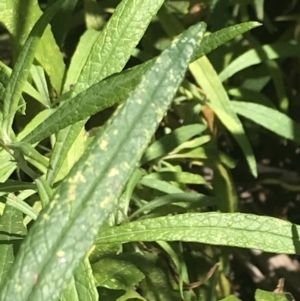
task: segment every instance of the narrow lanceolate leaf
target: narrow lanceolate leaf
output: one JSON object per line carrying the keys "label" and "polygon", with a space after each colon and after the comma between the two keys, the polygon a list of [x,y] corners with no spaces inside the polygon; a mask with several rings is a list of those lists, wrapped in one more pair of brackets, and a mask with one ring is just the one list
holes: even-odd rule
{"label": "narrow lanceolate leaf", "polygon": [[24,198],[22,198],[11,193],[12,194],[7,195],[6,198],[6,205],[14,207],[14,208],[22,213],[27,215],[31,218],[35,220],[36,220],[37,216],[38,216],[38,212],[27,203],[24,200]]}
{"label": "narrow lanceolate leaf", "polygon": [[257,22],[247,22],[243,23],[227,27],[209,35],[204,37],[202,42],[199,48],[197,48],[194,54],[193,60],[195,60],[209,53],[213,50],[217,48],[227,42],[231,40],[237,36],[249,31],[259,26],[261,26],[261,24]]}
{"label": "narrow lanceolate leaf", "polygon": [[201,194],[193,193],[172,193],[174,194],[165,195],[162,197],[157,198],[147,203],[132,214],[130,215],[129,219],[131,220],[135,217],[144,212],[150,212],[150,211],[162,206],[170,204],[182,203],[178,205],[181,206],[184,202],[187,205],[191,204],[189,203],[197,204],[198,207],[207,206],[212,206],[216,205],[216,199],[212,197]]}
{"label": "narrow lanceolate leaf", "polygon": [[[56,182],[62,180],[69,172],[73,166],[83,154],[86,147],[86,142],[87,138],[86,131],[82,129],[80,134],[78,135],[69,151],[67,156],[63,163],[63,165],[58,174],[58,169],[54,167],[58,165],[56,165],[56,161],[52,162],[53,166],[50,165],[47,171],[47,175],[46,179],[48,183],[49,183],[51,187],[55,181]],[[62,148],[64,146],[63,141],[56,140],[56,143],[60,143]],[[59,160],[59,157],[55,159]],[[69,134],[73,134],[71,133],[69,132]]]}
{"label": "narrow lanceolate leaf", "polygon": [[244,117],[262,126],[272,132],[280,136],[293,141],[300,144],[300,124],[295,122],[291,118],[277,110],[258,104],[248,102],[232,101],[232,105],[234,110],[239,114]]}
{"label": "narrow lanceolate leaf", "polygon": [[85,65],[73,90],[73,96],[85,90],[93,84],[114,73],[119,72],[124,68],[134,49],[140,40],[153,17],[157,12],[165,0],[123,0],[116,9],[113,15],[91,49],[91,51]]}
{"label": "narrow lanceolate leaf", "polygon": [[193,124],[191,125],[182,126],[176,129],[170,133],[166,135],[159,140],[154,142],[147,150],[144,155],[142,159],[142,164],[147,162],[155,159],[167,154],[173,150],[184,142],[185,142],[194,136],[199,135],[208,127],[206,125],[198,124]]}
{"label": "narrow lanceolate leaf", "polygon": [[[148,64],[146,69],[134,68],[134,71],[128,71],[115,76],[110,77],[92,86],[85,91],[80,93],[72,99],[68,101],[58,109],[42,123],[40,124],[22,140],[25,142],[34,143],[42,140],[64,128],[69,127],[64,132],[68,133],[64,137],[69,135],[75,131],[79,134],[82,129],[82,125],[78,130],[67,126],[83,121],[90,116],[104,109],[120,103],[126,99],[141,79],[142,73],[148,70]],[[58,141],[62,141],[65,145],[65,139],[59,136]],[[74,134],[73,142],[76,138]]]}
{"label": "narrow lanceolate leaf", "polygon": [[2,130],[4,131],[4,139],[9,139],[9,134],[11,130],[11,126],[13,122],[14,115],[17,111],[20,98],[29,73],[31,65],[33,61],[36,49],[43,33],[46,27],[58,10],[62,4],[63,0],[59,0],[50,7],[47,10],[41,17],[35,25],[29,35],[25,43],[17,60],[11,75],[10,80],[6,88],[4,98],[4,105]]}
{"label": "narrow lanceolate leaf", "polygon": [[206,183],[205,179],[201,176],[197,174],[186,172],[178,172],[165,171],[161,172],[156,172],[152,173],[145,177],[143,178],[152,179],[159,179],[165,181],[172,181],[180,183],[197,184],[206,184]]}
{"label": "narrow lanceolate leaf", "polygon": [[71,279],[73,270],[92,245],[99,228],[114,208],[114,204],[121,194],[124,187],[172,100],[184,76],[198,39],[202,38],[204,31],[204,27],[201,23],[190,29],[157,58],[153,66],[144,76],[142,80],[125,103],[112,118],[104,133],[97,134],[87,151],[75,165],[68,176],[59,187],[49,205],[40,214],[36,222],[31,229],[10,272],[9,276],[0,289],[0,300],[31,301],[45,300],[52,301],[56,300],[67,282]]}
{"label": "narrow lanceolate leaf", "polygon": [[[231,106],[230,100],[227,93],[218,77],[217,73],[207,58],[204,56],[190,65],[190,70],[193,75],[195,79],[204,90],[207,95],[209,99],[208,103],[214,111],[222,123],[234,137],[243,151],[245,157],[247,161],[249,167],[253,175],[256,176],[257,175],[257,171],[255,158],[252,149],[241,122]],[[227,117],[231,119],[233,123],[227,123]],[[216,105],[220,110],[214,110]]]}
{"label": "narrow lanceolate leaf", "polygon": [[0,183],[0,192],[14,192],[21,191],[27,189],[34,189],[37,187],[32,183],[28,183],[20,181],[8,180],[4,182],[6,183]]}
{"label": "narrow lanceolate leaf", "polygon": [[[243,151],[251,171],[254,176],[256,176],[256,162],[249,142],[243,129],[243,127],[235,112],[231,109],[229,98],[213,67],[205,56],[204,56],[190,64],[189,68],[197,83],[205,92],[210,102],[217,105],[223,109],[223,111],[233,119],[239,128],[239,132],[237,136],[230,126],[219,116],[218,116],[221,121],[233,135],[239,144]],[[183,27],[174,15],[166,14],[162,8],[160,17],[160,21],[168,34],[171,37],[182,31]],[[231,34],[230,32],[231,28],[226,28],[223,32],[225,36]],[[246,30],[250,28],[249,24],[240,27]],[[213,40],[209,43],[213,46]],[[168,25],[172,23],[172,26]]]}
{"label": "narrow lanceolate leaf", "polygon": [[259,249],[268,252],[294,254],[300,254],[300,241],[299,239],[300,227],[286,221],[270,217],[253,215],[253,214],[208,212],[210,213],[190,213],[173,216],[167,216],[150,219],[141,220],[110,228],[99,233],[96,243],[103,244],[116,242],[149,241],[154,241],[158,240],[165,241],[184,241],[205,243],[209,244]]}
{"label": "narrow lanceolate leaf", "polygon": [[[74,96],[83,91],[95,83],[114,73],[119,72],[124,68],[131,54],[140,40],[153,17],[165,0],[123,0],[117,7],[114,13],[105,27],[97,37],[94,42],[87,57],[83,57],[84,61],[84,65],[72,91],[70,95]],[[73,125],[60,132],[57,136],[57,140],[61,142],[63,141],[63,145],[59,144],[55,145],[50,161],[51,169],[52,167],[54,176],[58,173],[70,149],[85,123],[85,118],[83,121]],[[80,111],[85,110],[80,101],[81,108]]]}
{"label": "narrow lanceolate leaf", "polygon": [[5,279],[7,279],[7,273],[14,260],[16,248],[18,248],[26,233],[26,230],[23,224],[23,215],[21,211],[10,206],[6,205],[3,214],[0,218],[0,255],[0,284],[4,282]]}
{"label": "narrow lanceolate leaf", "polygon": [[[75,123],[83,120],[96,113],[121,102],[127,98],[131,91],[140,81],[142,76],[153,64],[155,60],[151,60],[126,72],[106,79],[93,85],[89,88],[71,99],[62,106],[50,117],[43,123],[35,129],[23,140],[27,142],[32,143],[40,141],[46,138],[64,128]],[[259,25],[257,22],[248,22],[223,29],[204,38],[202,42],[197,45],[196,51],[197,55],[193,54],[193,60],[201,57],[236,36]],[[60,140],[66,145],[66,140],[69,134],[65,132],[63,136]],[[72,132],[79,134],[81,127],[78,130],[72,129]]]}
{"label": "narrow lanceolate leaf", "polygon": [[64,92],[66,92],[70,90],[73,85],[77,82],[81,72],[86,62],[92,47],[95,43],[101,33],[100,31],[92,30],[94,29],[89,29],[82,35],[74,53],[71,60],[70,65],[68,69],[66,80],[64,86]]}
{"label": "narrow lanceolate leaf", "polygon": [[[243,54],[239,56],[234,60],[219,74],[219,78],[224,81],[232,76],[238,72],[247,68],[254,65],[260,64],[264,60],[272,60],[280,58],[282,59],[288,57],[299,57],[300,53],[300,45],[296,44],[281,43],[272,44],[261,46],[261,48],[248,50]],[[265,54],[263,58],[258,54],[262,52]]]}
{"label": "narrow lanceolate leaf", "polygon": [[55,145],[53,149],[52,154],[50,158],[49,167],[47,171],[47,175],[46,178],[50,186],[52,186],[59,173],[60,172],[65,161],[67,161],[70,155],[72,147],[75,147],[75,143],[79,136],[82,131],[85,124],[85,120],[84,120],[77,123],[73,126],[69,126],[62,131],[58,133]]}

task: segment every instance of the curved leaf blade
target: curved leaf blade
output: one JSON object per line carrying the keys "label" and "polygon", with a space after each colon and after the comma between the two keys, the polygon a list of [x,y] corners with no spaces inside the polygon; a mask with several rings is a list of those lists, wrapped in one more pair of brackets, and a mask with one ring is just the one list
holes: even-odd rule
{"label": "curved leaf blade", "polygon": [[207,212],[209,213],[190,213],[173,216],[166,216],[150,219],[141,220],[110,228],[100,232],[97,238],[96,244],[103,244],[117,242],[144,241],[154,241],[158,240],[167,241],[184,241],[205,243],[215,245],[233,246],[238,247],[259,249],[268,252],[294,254],[300,254],[300,241],[299,239],[300,227],[286,221],[271,217],[252,215],[254,214],[230,213]]}
{"label": "curved leaf blade", "polygon": [[5,203],[10,206],[16,208],[14,209],[18,210],[24,214],[29,215],[27,216],[31,218],[35,221],[38,215],[38,212],[23,200],[24,199],[19,197],[21,196],[16,196],[13,194],[9,194],[6,198],[7,202]]}
{"label": "curved leaf blade", "polygon": [[294,141],[300,145],[300,124],[299,124],[286,115],[282,113],[277,110],[259,104],[247,102],[232,101],[232,105],[237,114],[238,114],[262,126],[272,132],[284,138]]}
{"label": "curved leaf blade", "polygon": [[116,9],[112,17],[107,24],[91,49],[89,56],[82,70],[78,80],[73,90],[72,95],[75,95],[89,87],[93,84],[112,74],[119,72],[124,68],[132,52],[138,43],[153,17],[164,2],[164,0],[152,0],[150,5],[149,0],[123,0]]}
{"label": "curved leaf blade", "polygon": [[101,32],[92,29],[88,29],[81,37],[79,41],[74,54],[73,54],[67,74],[65,83],[64,84],[64,92],[70,91],[71,85],[73,85],[77,82],[81,72],[88,58],[90,52],[93,46],[101,33]]}
{"label": "curved leaf blade", "polygon": [[[209,98],[208,104],[214,111],[222,123],[233,136],[238,143],[241,148],[243,152],[251,172],[255,176],[257,176],[257,172],[256,161],[249,141],[247,137],[242,124],[237,115],[234,111],[231,106],[230,100],[226,91],[224,87],[219,79],[217,74],[214,68],[211,64],[207,57],[203,56],[202,58],[190,64],[190,69],[195,79],[204,90]],[[227,120],[228,118],[232,119],[233,123],[228,123]]]}
{"label": "curved leaf blade", "polygon": [[[137,84],[140,80],[142,75],[153,65],[154,60],[150,60],[145,63],[120,74],[108,78],[96,83],[86,90],[71,99],[58,109],[56,113],[51,118],[47,118],[44,123],[32,131],[23,141],[33,143],[38,142],[63,129],[103,110],[108,107],[121,103],[128,96],[130,92]],[[203,42],[198,44],[196,50],[197,55],[193,54],[193,60],[196,60],[236,36],[259,25],[257,22],[247,22],[224,29],[223,29],[203,38]]]}
{"label": "curved leaf blade", "polygon": [[[82,124],[88,117],[104,109],[120,103],[126,99],[141,79],[142,74],[148,69],[134,68],[135,71],[127,71],[115,76],[110,77],[92,86],[85,91],[79,94],[67,102],[59,108],[41,124],[40,124],[27,135],[22,141],[31,143],[31,144],[42,140],[55,133],[65,128],[78,122],[79,122],[83,125],[79,129],[71,130],[79,134],[84,123]],[[58,140],[65,141],[62,138]]]}
{"label": "curved leaf blade", "polygon": [[200,135],[208,126],[201,124],[192,124],[190,125],[186,125],[176,129],[170,133],[164,136],[160,139],[151,144],[143,156],[142,161],[143,164],[147,162],[158,158],[170,152],[180,145],[196,135]]}
{"label": "curved leaf blade", "polygon": [[196,50],[194,55],[193,60],[195,60],[209,53],[220,46],[236,37],[237,36],[247,32],[259,26],[261,26],[261,23],[255,22],[251,21],[253,22],[246,22],[239,24],[233,25],[215,32],[209,35],[204,37],[201,44],[197,50]]}
{"label": "curved leaf blade", "polygon": [[74,269],[91,246],[99,228],[113,209],[115,202],[120,196],[127,181],[143,153],[183,79],[186,70],[198,40],[202,38],[205,28],[201,22],[187,31],[157,58],[153,66],[144,76],[142,80],[125,104],[113,117],[105,132],[97,135],[86,152],[76,164],[54,195],[49,205],[41,213],[22,246],[19,254],[11,270],[8,278],[0,289],[0,301],[12,298],[17,301],[33,301],[44,300],[53,301],[58,298],[66,282],[70,281]]}
{"label": "curved leaf blade", "polygon": [[33,183],[29,183],[20,181],[10,180],[8,180],[4,182],[6,183],[0,183],[0,192],[14,192],[21,191],[27,189],[35,189],[36,187]]}
{"label": "curved leaf blade", "polygon": [[284,43],[277,43],[273,44],[261,46],[261,49],[252,49],[247,51],[243,54],[239,56],[228,65],[219,75],[221,82],[226,80],[238,72],[247,68],[254,65],[260,64],[262,61],[262,57],[258,54],[262,52],[264,53],[264,59],[272,60],[280,58],[284,58],[292,56],[295,57],[299,57],[300,51],[300,46],[292,44]]}
{"label": "curved leaf blade", "polygon": [[[82,56],[80,50],[75,54],[84,60],[82,68],[71,94],[73,96],[85,90],[93,84],[114,73],[119,72],[124,68],[132,52],[140,40],[153,17],[164,1],[162,0],[151,0],[151,5],[149,5],[149,0],[123,0],[117,7],[114,13],[102,31],[94,39],[93,45],[89,45],[90,49],[85,48],[85,51],[91,50],[87,57]],[[87,116],[80,122],[60,132],[56,137],[59,142],[64,142],[63,147],[60,143],[55,145],[50,161],[53,172],[51,178],[55,177],[61,168],[64,160],[67,156],[69,151],[80,132],[86,121]],[[83,105],[79,111],[83,111]]]}

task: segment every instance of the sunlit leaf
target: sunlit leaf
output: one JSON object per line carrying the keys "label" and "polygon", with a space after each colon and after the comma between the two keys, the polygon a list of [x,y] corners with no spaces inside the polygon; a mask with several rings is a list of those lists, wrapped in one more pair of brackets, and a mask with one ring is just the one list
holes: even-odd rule
{"label": "sunlit leaf", "polygon": [[100,232],[97,239],[97,244],[117,242],[144,241],[153,241],[157,240],[168,241],[185,241],[205,243],[209,244],[259,249],[268,252],[294,254],[300,254],[300,243],[298,234],[300,230],[300,227],[289,222],[275,218],[250,214],[209,212],[207,213],[190,213],[173,216],[166,216],[132,222],[118,226],[110,228]]}
{"label": "sunlit leaf", "polygon": [[74,166],[66,179],[56,191],[49,205],[42,211],[22,246],[20,252],[13,265],[9,276],[0,288],[0,300],[3,301],[12,297],[17,301],[57,300],[66,283],[70,281],[73,271],[91,246],[97,234],[98,230],[115,207],[115,202],[120,196],[128,179],[135,168],[149,142],[175,95],[182,81],[198,40],[202,38],[205,27],[201,23],[192,27],[188,30],[167,49],[161,54],[125,103],[111,119],[105,131],[96,136],[86,152]]}

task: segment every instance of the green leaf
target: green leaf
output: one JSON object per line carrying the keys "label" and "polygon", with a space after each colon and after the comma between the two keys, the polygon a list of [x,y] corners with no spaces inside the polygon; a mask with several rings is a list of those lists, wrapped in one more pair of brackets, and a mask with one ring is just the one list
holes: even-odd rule
{"label": "green leaf", "polygon": [[47,206],[53,194],[53,192],[44,178],[44,176],[38,177],[40,178],[35,179],[35,183],[37,188],[38,194],[39,194],[42,205],[43,208]]}
{"label": "green leaf", "polygon": [[173,194],[165,195],[165,196],[154,199],[147,203],[132,214],[130,215],[129,219],[131,220],[135,217],[144,212],[148,212],[162,206],[175,203],[180,203],[179,206],[183,203],[191,203],[195,204],[199,207],[212,206],[216,205],[216,199],[202,194],[194,193],[175,193]]}
{"label": "green leaf", "polygon": [[51,186],[52,186],[56,179],[59,180],[57,177],[67,157],[72,148],[72,147],[76,147],[76,140],[81,138],[79,136],[82,131],[85,121],[80,121],[74,126],[68,126],[65,130],[60,132],[57,137],[54,148],[51,155],[49,164],[50,168],[47,171],[47,180]]}
{"label": "green leaf", "polygon": [[[3,121],[3,107],[2,100],[4,99],[5,91],[6,87],[9,82],[10,75],[12,70],[1,62],[0,63],[0,94],[1,106],[0,104],[1,110],[0,118],[1,124]],[[26,108],[26,104],[24,99],[22,95],[21,97],[18,104],[18,109],[21,114],[25,114]],[[25,85],[25,86],[30,87],[34,90],[34,89],[27,81]],[[39,94],[36,90],[35,92],[38,94]]]}
{"label": "green leaf", "polygon": [[215,196],[217,200],[218,209],[223,212],[233,212],[237,211],[238,205],[238,198],[234,183],[232,178],[228,170],[220,163],[214,161],[213,168],[213,175],[214,173],[213,182],[213,189]]}
{"label": "green leaf", "polygon": [[[237,116],[231,107],[229,98],[213,67],[209,61],[205,56],[204,56],[190,64],[189,69],[198,84],[205,92],[209,102],[221,108],[228,115],[235,120],[239,127],[239,132],[237,136],[234,131],[222,118],[223,114],[221,116],[216,113],[221,121],[233,135],[242,149],[244,153],[250,169],[253,175],[257,176],[256,166],[256,162],[250,145],[244,131],[241,123]],[[183,27],[179,21],[173,16],[165,12],[165,9],[161,9],[160,21],[168,34],[171,37],[177,34],[183,30]],[[225,33],[229,34],[231,28],[226,28]],[[247,24],[244,28],[248,28]]]}
{"label": "green leaf", "polygon": [[187,271],[185,262],[183,262],[181,256],[182,255],[179,251],[179,255],[177,255],[176,251],[172,248],[170,244],[164,241],[157,241],[157,243],[164,251],[169,257],[173,264],[175,268],[175,270],[178,275],[178,284],[181,297],[184,301],[183,284],[186,283],[190,283]]}
{"label": "green leaf", "polygon": [[[110,77],[93,85],[85,91],[80,93],[64,104],[50,117],[25,138],[24,141],[32,143],[38,142],[63,129],[70,125],[83,120],[105,109],[121,102],[128,97],[131,91],[141,79],[142,75],[153,65],[154,59],[116,76]],[[203,42],[199,43],[196,48],[197,56],[194,55],[194,59],[199,58],[236,36],[253,28],[259,25],[257,22],[248,22],[226,28],[203,38]],[[65,146],[70,134],[74,137],[69,139],[72,143],[80,132],[84,122],[76,129],[72,128],[64,131],[58,139],[63,142],[64,146],[63,150],[66,154],[69,148]],[[61,157],[65,158],[65,153]]]}
{"label": "green leaf", "polygon": [[14,260],[16,254],[16,250],[19,246],[26,234],[26,230],[22,222],[23,218],[22,212],[10,206],[5,206],[3,214],[0,218],[0,242],[1,240],[0,249],[0,285],[7,279],[8,275],[7,276],[8,271]]}
{"label": "green leaf", "polygon": [[167,182],[161,180],[150,178],[143,177],[139,182],[138,184],[160,191],[167,194],[182,193],[184,192],[179,188]]}
{"label": "green leaf", "polygon": [[[241,122],[235,113],[233,109],[230,100],[227,104],[226,109],[223,107],[219,107],[220,103],[208,103],[209,107],[210,106],[226,128],[231,132],[239,144],[243,151],[249,167],[250,167],[250,170],[254,176],[257,176],[257,170],[256,161],[252,149]],[[234,116],[232,113],[230,112],[234,112]],[[221,101],[221,98],[218,100]]]}
{"label": "green leaf", "polygon": [[135,189],[137,184],[145,172],[141,169],[140,168],[136,168],[133,172],[130,178],[127,183],[126,187],[123,193],[118,202],[118,207],[115,213],[114,214],[114,222],[111,223],[111,225],[117,224],[121,224],[124,220],[127,220],[128,213],[130,209],[130,201],[131,201],[134,190]]}
{"label": "green leaf", "polygon": [[164,2],[163,0],[152,0],[150,6],[148,0],[139,0],[135,1],[129,0],[123,0],[118,6],[106,26],[101,33],[91,49],[89,56],[83,68],[78,80],[71,94],[75,95],[85,90],[95,83],[110,75],[121,71],[126,64],[133,50],[140,40],[153,17]]}
{"label": "green leaf", "polygon": [[32,65],[31,68],[31,75],[38,90],[40,95],[42,95],[43,99],[43,103],[46,108],[50,108],[51,106],[50,96],[49,94],[46,76],[44,69],[41,66],[37,65]]}
{"label": "green leaf", "polygon": [[17,139],[20,140],[21,140],[34,130],[37,127],[47,118],[56,111],[54,110],[56,109],[45,109],[38,113],[33,119],[28,122],[21,132],[17,135]]}
{"label": "green leaf", "polygon": [[81,71],[86,63],[90,53],[93,46],[96,42],[101,32],[91,29],[89,29],[82,35],[74,53],[72,57],[70,65],[68,69],[66,80],[64,86],[64,92],[65,92],[69,91],[74,84],[78,81],[78,77],[80,76]]}
{"label": "green leaf", "polygon": [[13,160],[11,156],[6,150],[2,149],[1,151],[0,149],[0,182],[5,182],[13,172],[16,168],[16,164]]}
{"label": "green leaf", "polygon": [[[108,244],[102,245],[98,247],[98,246],[93,245],[91,250],[92,250],[91,254],[89,256],[89,260],[91,263],[92,264],[97,263],[100,258],[107,257],[109,256],[118,254],[122,249],[122,244],[116,243],[118,244]],[[104,227],[106,226],[102,226],[102,230]]]}
{"label": "green leaf", "polygon": [[[90,87],[97,82],[115,73],[122,71],[130,57],[132,52],[143,35],[148,25],[153,17],[164,1],[162,0],[152,0],[150,7],[148,0],[139,0],[135,1],[127,0],[123,0],[119,5],[101,33],[94,38],[94,43],[90,48],[85,48],[85,51],[90,50],[89,55],[82,58],[81,52],[76,52],[80,59],[85,59],[83,67],[79,65],[82,69],[77,81],[71,93],[73,97]],[[65,126],[60,125],[59,129],[63,129],[73,123],[74,125],[60,132],[57,136],[59,144],[55,145],[51,160],[55,165],[54,176],[61,167],[68,152],[81,131],[85,123],[87,118],[94,114],[78,99],[76,105],[80,105],[78,112],[89,112],[89,115],[86,114],[76,121],[71,123],[69,118],[71,115],[69,111]],[[107,98],[105,102],[101,104],[103,110],[107,106]],[[95,104],[91,103],[91,107],[95,110]],[[102,90],[97,90],[96,93],[101,94]],[[77,79],[77,74],[75,74],[73,79]],[[52,118],[57,121],[57,116]],[[75,124],[78,121],[82,121]]]}
{"label": "green leaf", "polygon": [[115,258],[102,258],[95,264],[93,264],[93,271],[97,287],[98,286],[102,286],[111,289],[122,289],[126,290],[130,289],[135,285],[139,283],[145,276],[134,264],[129,261],[127,261]]}
{"label": "green leaf", "polygon": [[[47,104],[43,98],[35,88],[27,81],[26,82],[24,86],[24,92],[31,96],[33,98],[37,100],[46,107]],[[0,81],[6,88],[8,81],[9,83],[9,79],[12,72],[11,68],[10,68],[0,61]],[[20,104],[21,106],[21,101]]]}
{"label": "green leaf", "polygon": [[[189,68],[198,84],[201,86],[207,95],[208,99],[208,103],[214,111],[222,123],[227,129],[234,137],[243,151],[244,154],[251,172],[255,177],[257,174],[255,157],[254,157],[251,146],[245,133],[242,124],[234,111],[231,106],[230,100],[227,93],[219,79],[213,67],[209,61],[206,57],[202,57],[202,58],[192,63]],[[227,115],[236,124],[232,127],[232,123],[228,123]],[[216,105],[220,110],[215,109]]]}
{"label": "green leaf", "polygon": [[291,119],[291,118],[277,110],[259,104],[247,102],[232,101],[232,105],[234,110],[240,115],[260,125],[274,133],[280,136],[293,141],[300,144],[300,125]]}
{"label": "green leaf", "polygon": [[[60,147],[55,148],[52,154],[51,159],[49,163],[49,167],[47,171],[47,182],[52,186],[54,182],[62,180],[69,172],[75,163],[76,163],[83,153],[85,148],[85,142],[87,138],[85,130],[81,130],[81,133],[77,137],[74,142],[71,148],[68,150],[67,155],[62,158],[58,155],[56,155],[55,151],[62,150],[63,152],[64,141],[56,140],[56,144]],[[58,139],[62,139],[62,135],[59,135]],[[60,164],[63,162],[63,165]],[[71,134],[73,133],[69,133],[69,135]]]}
{"label": "green leaf", "polygon": [[23,88],[27,80],[30,70],[31,65],[34,59],[35,52],[42,35],[48,24],[60,7],[63,0],[58,0],[57,2],[47,9],[47,11],[45,12],[34,26],[29,35],[19,55],[11,75],[10,80],[6,88],[3,101],[4,103],[3,114],[2,133],[5,143],[10,141],[9,137],[15,113],[16,113]]}
{"label": "green leaf", "polygon": [[[277,43],[273,44],[261,46],[261,49],[252,49],[247,51],[243,54],[239,56],[234,60],[224,69],[222,71],[219,75],[220,80],[224,81],[231,77],[238,72],[247,68],[254,65],[260,64],[264,60],[272,60],[280,58],[281,59],[288,57],[299,57],[300,53],[300,45],[295,44],[283,43]],[[262,51],[264,54],[263,59],[258,53]]]}
{"label": "green leaf", "polygon": [[164,171],[160,172],[155,172],[148,175],[143,178],[146,179],[159,179],[167,182],[172,181],[180,183],[195,184],[206,184],[206,183],[205,179],[201,176],[197,174],[186,172],[177,172],[167,171]]}
{"label": "green leaf", "polygon": [[38,212],[25,202],[23,198],[21,198],[21,194],[20,193],[17,197],[13,194],[9,194],[6,198],[7,201],[6,204],[13,207],[23,213],[27,215],[34,220],[36,220],[38,215]]}
{"label": "green leaf", "polygon": [[201,124],[193,124],[191,125],[181,126],[170,133],[164,136],[159,140],[154,142],[147,150],[143,156],[141,163],[143,164],[147,162],[158,158],[166,154],[167,154],[180,145],[184,142],[197,135],[200,135],[207,127]]}
{"label": "green leaf", "polygon": [[173,288],[169,278],[167,277],[166,270],[166,266],[164,270],[164,267],[158,266],[157,261],[157,254],[152,254],[143,254],[144,262],[137,266],[142,270],[146,276],[146,278],[139,286],[141,289],[144,298],[149,301],[163,301],[176,300],[180,300],[180,296]]}
{"label": "green leaf", "polygon": [[271,292],[265,291],[258,289],[257,289],[255,293],[255,300],[258,301],[289,301],[291,296],[289,293],[283,294]]}
{"label": "green leaf", "polygon": [[251,42],[261,60],[266,68],[267,72],[270,76],[273,82],[279,103],[279,107],[281,110],[286,112],[288,108],[289,102],[286,92],[283,73],[282,72],[280,67],[276,61],[274,60],[269,60],[267,55],[259,42],[252,36],[250,36]]}
{"label": "green leaf", "polygon": [[99,301],[98,293],[96,288],[91,266],[87,257],[85,257],[80,263],[75,272],[74,276],[71,281],[71,282],[65,290],[60,300],[61,301]]}
{"label": "green leaf", "polygon": [[100,232],[96,243],[100,244],[105,243],[139,241],[154,241],[158,240],[169,241],[185,241],[205,243],[215,245],[234,246],[238,247],[259,249],[268,252],[294,254],[300,254],[300,242],[298,236],[300,227],[286,221],[270,217],[238,213],[226,213],[210,212],[208,213],[190,213],[173,216],[167,216],[150,219],[146,219],[110,228]]}
{"label": "green leaf", "polygon": [[20,181],[10,180],[8,180],[4,182],[6,183],[0,183],[0,191],[3,192],[15,192],[27,189],[34,189],[37,187],[32,183],[28,183]]}
{"label": "green leaf", "polygon": [[[0,19],[1,21],[9,31],[15,39],[15,50],[21,45],[24,44],[31,30],[36,22],[42,14],[42,12],[39,7],[37,0],[28,0],[25,2],[22,0],[0,0]],[[63,57],[60,50],[56,44],[51,31],[50,26],[48,26],[44,34],[36,51],[35,57],[45,70],[49,76],[52,84],[56,91],[59,92],[64,74],[64,66]],[[49,51],[49,45],[51,45],[51,51]],[[58,0],[55,5],[59,5]]]}
{"label": "green leaf", "polygon": [[[76,96],[57,109],[56,111],[24,138],[23,137],[24,142],[34,143],[42,140],[64,128],[68,127],[69,128],[63,131],[64,135],[59,134],[57,139],[66,146],[66,139],[74,132],[78,134],[69,139],[73,142],[81,131],[86,119],[92,115],[106,108],[120,103],[126,99],[140,80],[142,75],[147,69],[133,68],[138,72],[124,72],[119,75],[110,77],[92,86],[85,91]],[[73,128],[68,126],[76,123],[80,121],[80,127],[77,126]]]}
{"label": "green leaf", "polygon": [[[87,151],[74,166],[67,179],[63,181],[55,193],[49,205],[40,214],[30,231],[10,272],[10,276],[4,283],[0,289],[0,301],[12,298],[17,301],[57,300],[66,282],[70,281],[74,269],[91,246],[100,227],[114,208],[115,202],[120,196],[126,183],[143,153],[171,102],[184,76],[198,39],[202,38],[205,28],[201,22],[187,31],[166,50],[158,58],[153,66],[144,76],[142,80],[125,103],[112,118],[104,133],[98,134],[91,143]],[[38,283],[33,275],[38,276]]]}
{"label": "green leaf", "polygon": [[275,108],[275,107],[271,100],[266,96],[258,92],[248,89],[241,87],[237,88],[232,88],[227,91],[229,95],[241,100],[242,101],[253,102],[261,104],[271,108]]}
{"label": "green leaf", "polygon": [[233,25],[210,34],[210,35],[204,37],[200,46],[196,50],[193,57],[193,61],[209,53],[215,49],[236,37],[255,28],[262,25],[261,24],[261,23],[250,21],[252,22],[246,22],[239,24]]}

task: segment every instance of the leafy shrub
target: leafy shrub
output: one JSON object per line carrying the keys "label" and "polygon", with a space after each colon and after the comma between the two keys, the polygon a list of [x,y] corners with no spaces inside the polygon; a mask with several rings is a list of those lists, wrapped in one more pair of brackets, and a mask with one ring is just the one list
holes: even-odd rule
{"label": "leafy shrub", "polygon": [[[84,2],[84,8],[76,1],[50,1],[42,14],[38,2],[1,0],[0,19],[12,37],[13,69],[1,63],[0,70],[1,115],[0,188],[2,199],[0,262],[0,300],[34,301],[41,300],[117,300],[137,299],[144,300],[237,300],[231,293],[229,279],[229,250],[218,246],[253,248],[276,253],[299,254],[298,225],[276,218],[238,212],[238,196],[230,171],[238,162],[227,148],[231,143],[241,152],[248,167],[244,172],[257,176],[257,164],[252,147],[254,134],[246,135],[240,115],[283,138],[299,143],[299,125],[287,115],[289,101],[286,96],[281,74],[274,59],[292,55],[298,50],[298,45],[284,43],[251,47],[242,51],[241,35],[259,26],[257,22],[244,22],[225,27],[227,18],[214,19],[229,7],[228,1],[211,1],[210,12],[190,1],[136,0]],[[238,83],[242,80],[236,73],[257,64],[264,64],[270,73],[268,79],[274,81],[279,102],[278,108],[257,89],[249,88],[250,84],[226,89],[223,83],[229,79]],[[71,19],[74,27],[84,10],[88,29],[83,32],[74,53],[69,53],[67,42],[73,30],[68,27]],[[237,44],[233,57],[226,58],[219,75],[211,61],[219,67],[223,63],[212,54],[210,59],[206,56],[219,47],[226,54],[226,48]],[[288,296],[257,290],[255,299],[278,298],[285,300]],[[201,8],[213,33],[206,32],[206,26],[193,11]],[[258,19],[264,18],[263,1],[256,1],[254,6]],[[209,179],[199,171],[213,170],[213,179]],[[254,98],[251,102],[238,100],[237,96]],[[263,88],[264,79],[262,75],[256,81]],[[234,3],[243,11],[245,4]]]}

